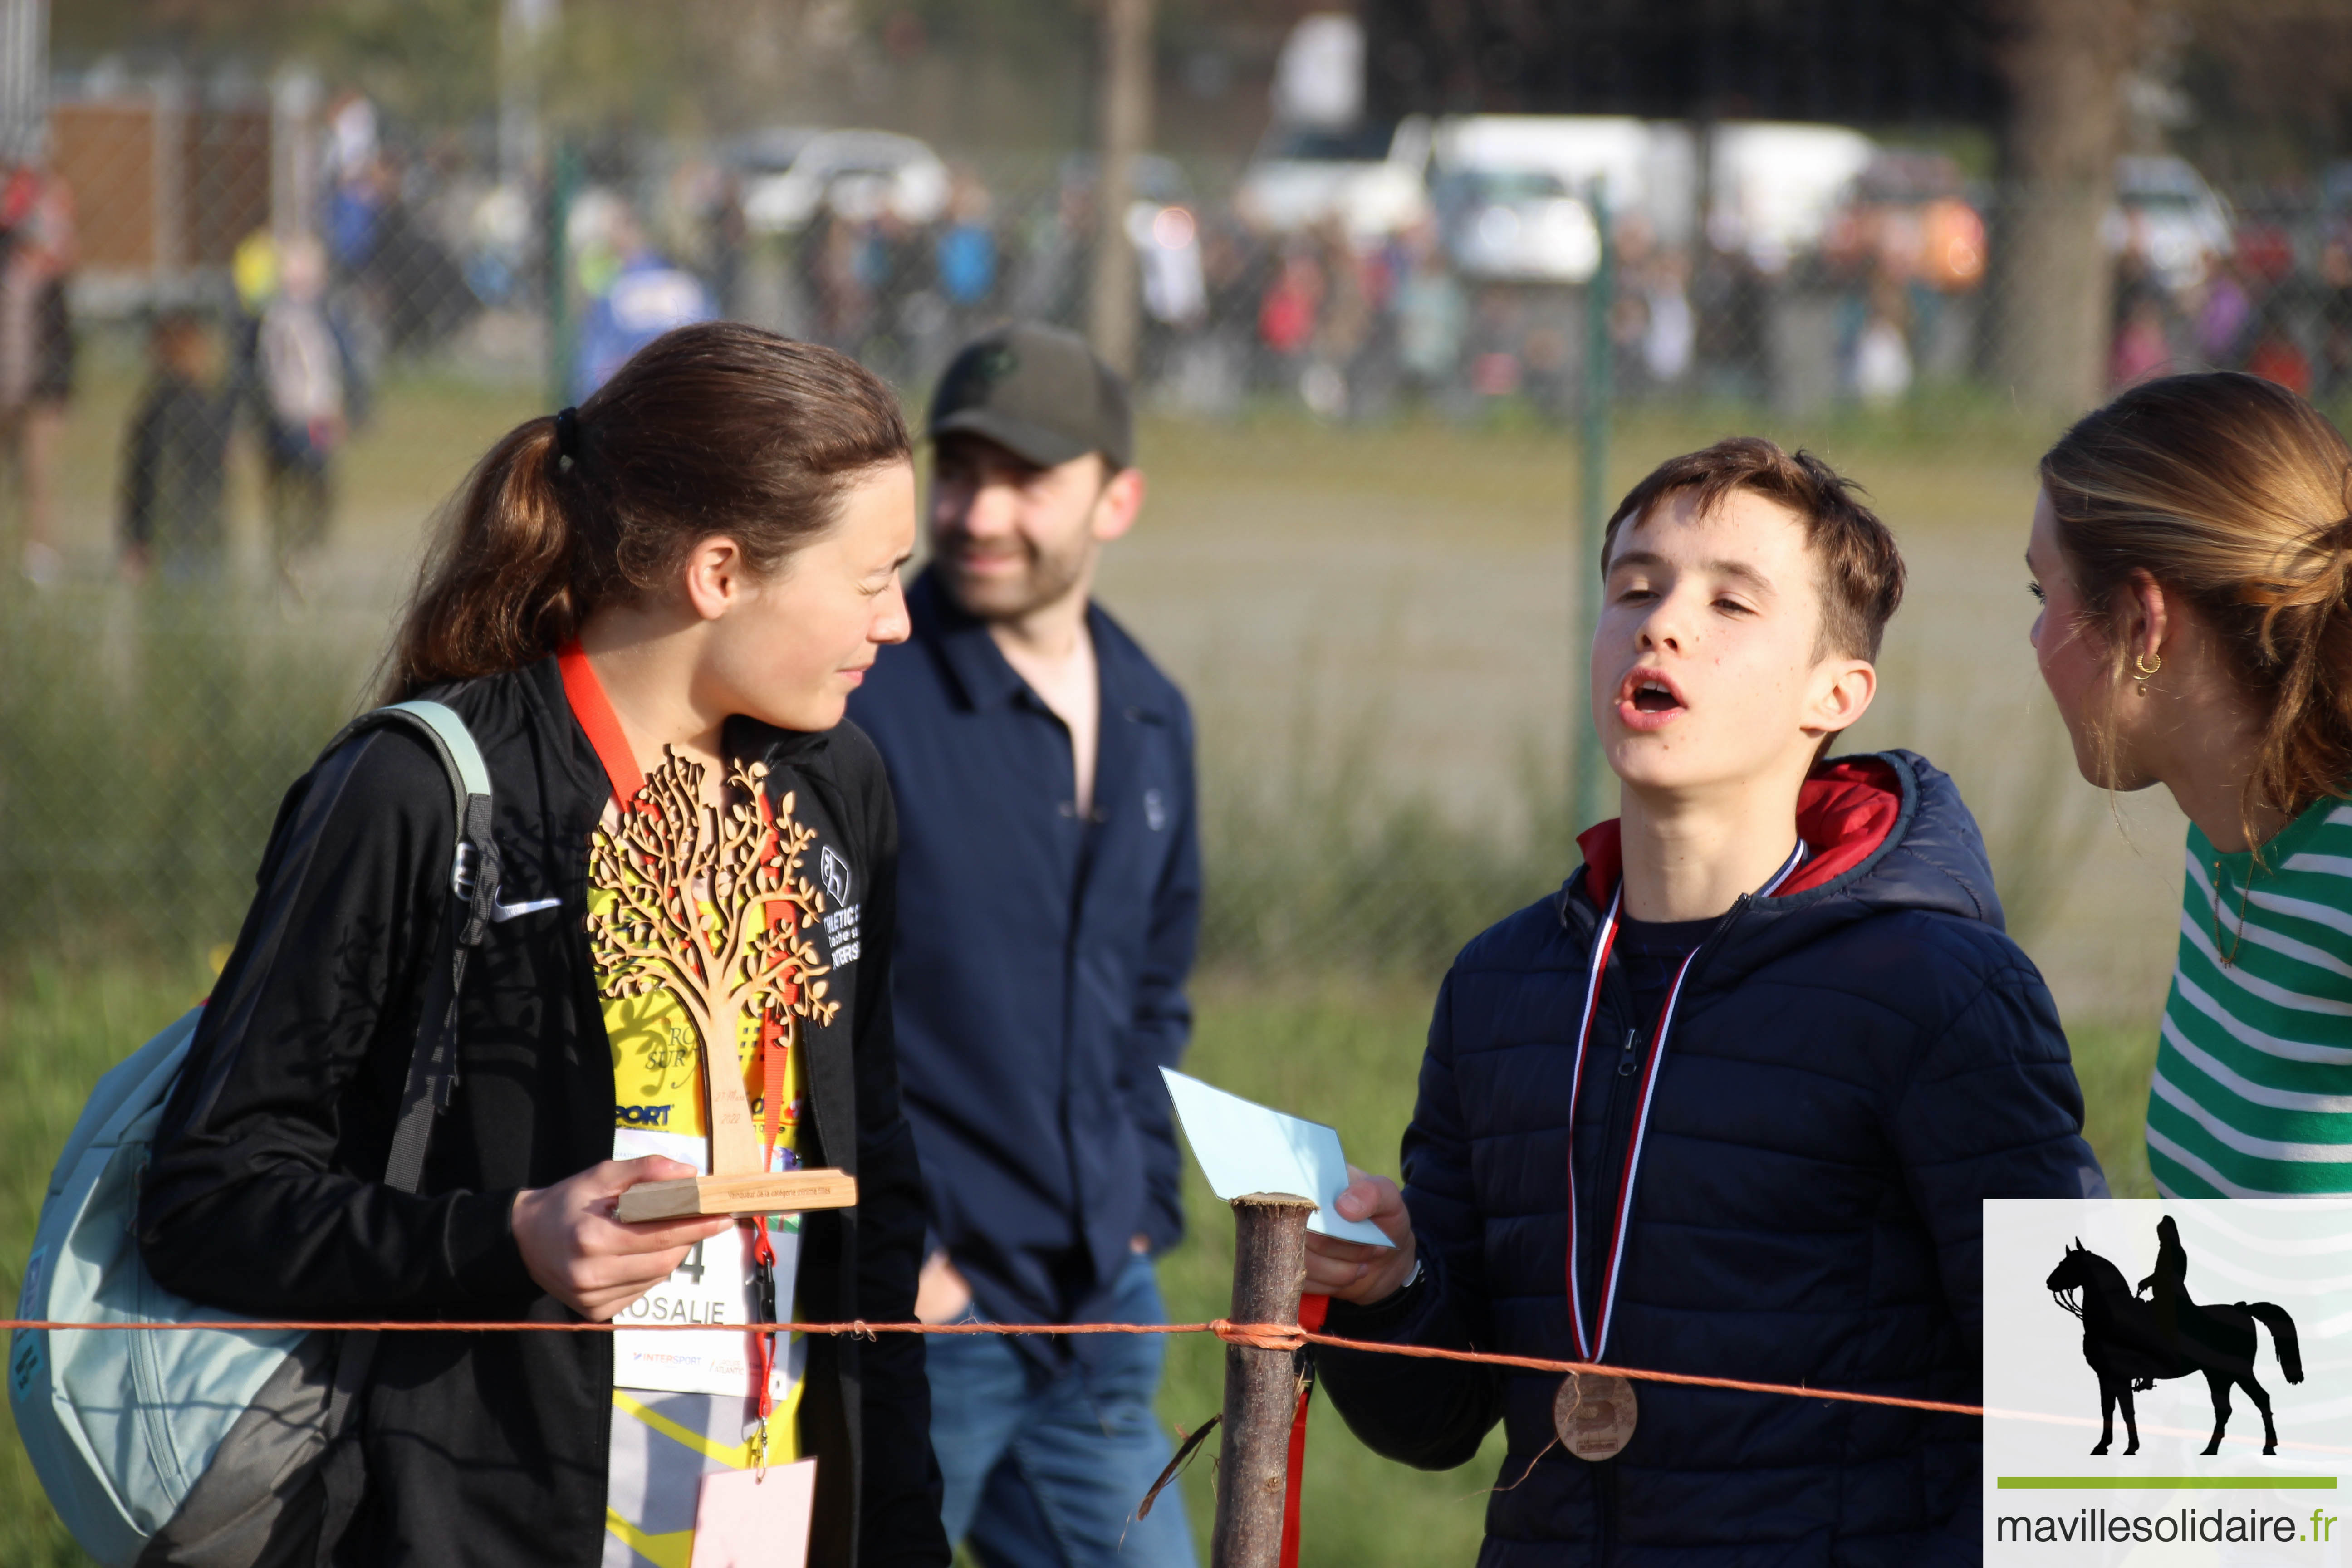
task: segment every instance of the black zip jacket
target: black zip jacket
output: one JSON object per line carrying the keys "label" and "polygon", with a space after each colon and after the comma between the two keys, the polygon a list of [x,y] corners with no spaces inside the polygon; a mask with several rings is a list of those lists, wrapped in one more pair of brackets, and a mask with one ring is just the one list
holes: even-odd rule
{"label": "black zip jacket", "polygon": [[[461,1001],[457,1096],[435,1126],[420,1194],[399,1194],[381,1184],[428,963],[437,963],[454,825],[445,772],[422,742],[399,730],[375,731],[326,758],[288,793],[259,874],[259,892],[212,997],[155,1145],[139,1213],[142,1252],[158,1282],[194,1300],[262,1317],[568,1321],[571,1312],[530,1280],[509,1227],[512,1199],[611,1157],[615,1115],[614,1078],[584,927],[588,839],[610,792],[553,661],[427,693],[456,710],[470,727],[492,775],[503,906],[558,898],[560,906],[494,921],[467,968]],[[410,1332],[381,1335],[360,1421],[368,1489],[338,1563],[593,1567],[604,1549],[613,1346],[607,1334]],[[911,1319],[923,1232],[920,1179],[894,1067],[887,973],[897,847],[895,817],[879,757],[855,727],[802,735],[736,720],[725,737],[731,756],[766,761],[772,794],[797,793],[796,812],[844,861],[866,939],[854,960],[836,953],[835,1023],[804,1031],[816,1163],[853,1171],[861,1185],[857,1207],[808,1215],[797,1281],[801,1310],[820,1319]],[[819,1458],[813,1563],[835,1568],[947,1564],[921,1346],[912,1336],[814,1339],[801,1412],[802,1449]]]}
{"label": "black zip jacket", "polygon": [[[1981,1199],[2105,1197],[2103,1177],[2080,1135],[2082,1102],[2054,1007],[2034,966],[2005,935],[1981,837],[1950,781],[1913,753],[1895,752],[1833,763],[1807,784],[1797,826],[1817,858],[1776,897],[1744,897],[1694,956],[1657,1073],[1605,1360],[1625,1366],[1972,1404],[1981,1401]],[[1593,1464],[1561,1451],[1552,1424],[1558,1375],[1319,1349],[1322,1383],[1355,1433],[1379,1453],[1426,1468],[1464,1464],[1499,1419],[1509,1447],[1488,1511],[1480,1568],[1741,1568],[1753,1563],[1841,1568],[1973,1563],[1980,1558],[1980,1422],[1953,1415],[1650,1383],[1637,1384],[1638,1425],[1619,1457]],[[1425,1268],[1420,1282],[1371,1307],[1332,1306],[1329,1331],[1352,1338],[1580,1360],[1568,1316],[1568,1163],[1575,1158],[1580,1274],[1588,1325],[1597,1315],[1615,1206],[1654,1044],[1613,952],[1604,970],[1580,1095],[1570,1104],[1574,1056],[1596,931],[1619,875],[1613,823],[1584,836],[1588,865],[1559,892],[1491,928],[1463,950],[1440,995],[1402,1156],[1403,1187]]]}

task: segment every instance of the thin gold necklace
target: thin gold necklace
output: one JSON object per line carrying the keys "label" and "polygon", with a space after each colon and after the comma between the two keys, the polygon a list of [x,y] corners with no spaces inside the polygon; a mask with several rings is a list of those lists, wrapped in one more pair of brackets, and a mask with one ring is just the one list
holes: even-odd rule
{"label": "thin gold necklace", "polygon": [[[2242,885],[2242,896],[2235,933],[2229,952],[2221,958],[2221,967],[2232,967],[2242,943],[2247,908],[2251,891],[2251,876]],[[2214,946],[2219,952],[2221,931],[2221,889],[2224,874],[2223,863],[2217,858],[2213,865],[2212,930]]]}

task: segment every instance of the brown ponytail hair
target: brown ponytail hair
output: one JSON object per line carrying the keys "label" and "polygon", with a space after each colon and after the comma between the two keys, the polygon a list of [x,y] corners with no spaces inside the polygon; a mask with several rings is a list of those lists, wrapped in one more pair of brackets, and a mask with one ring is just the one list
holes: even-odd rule
{"label": "brown ponytail hair", "polygon": [[2057,521],[2058,542],[2079,588],[2088,625],[2110,647],[2118,693],[2130,662],[2114,618],[2135,569],[2189,603],[2218,636],[2240,684],[2266,713],[2259,755],[2241,801],[2250,842],[2257,805],[2294,816],[2323,796],[2344,797],[2352,776],[2352,447],[2321,414],[2290,390],[2243,373],[2210,373],[2164,377],[2135,387],[2075,424],[2042,460],[2040,473]]}
{"label": "brown ponytail hair", "polygon": [[843,490],[861,474],[910,458],[911,443],[898,399],[881,381],[847,356],[736,322],[680,327],[648,344],[574,412],[525,421],[492,447],[444,511],[386,659],[382,700],[400,700],[436,682],[511,670],[554,652],[603,604],[627,601],[660,584],[696,542],[722,531],[737,542],[753,571],[769,572],[834,523]]}

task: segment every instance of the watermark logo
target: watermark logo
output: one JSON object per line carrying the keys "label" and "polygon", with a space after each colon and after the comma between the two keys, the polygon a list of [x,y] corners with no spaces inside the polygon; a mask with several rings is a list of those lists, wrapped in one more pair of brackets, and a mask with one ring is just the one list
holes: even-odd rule
{"label": "watermark logo", "polygon": [[2338,1563],[2334,1495],[2352,1463],[2352,1201],[2084,1200],[1984,1204],[1984,1552],[1988,1563],[2135,1562],[2138,1545],[2258,1545],[2261,1562]]}
{"label": "watermark logo", "polygon": [[2158,1219],[2156,1268],[2133,1289],[2115,1264],[2075,1241],[2044,1281],[2057,1304],[2081,1322],[2084,1356],[2098,1381],[2103,1433],[2092,1455],[2106,1455],[2112,1446],[2114,1415],[2120,1408],[2130,1438],[2126,1456],[2140,1452],[2134,1394],[2152,1390],[2158,1381],[2202,1374],[2210,1389],[2215,1425],[2202,1457],[2217,1455],[2229,1424],[2232,1386],[2243,1391],[2262,1415],[2265,1454],[2275,1454],[2278,1440],[2270,1395],[2255,1375],[2259,1325],[2269,1331],[2286,1383],[2300,1384],[2304,1376],[2296,1326],[2286,1310],[2270,1301],[2202,1305],[2190,1295],[2188,1256],[2173,1215]]}

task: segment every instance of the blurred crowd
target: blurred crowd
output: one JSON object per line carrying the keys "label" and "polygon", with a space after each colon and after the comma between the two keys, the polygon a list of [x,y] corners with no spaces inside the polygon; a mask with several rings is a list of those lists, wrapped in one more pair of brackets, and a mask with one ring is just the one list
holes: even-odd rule
{"label": "blurred crowd", "polygon": [[125,574],[194,584],[217,579],[227,568],[226,493],[231,448],[241,434],[250,441],[259,479],[268,562],[280,583],[299,591],[304,567],[330,537],[341,449],[366,419],[373,381],[388,349],[431,346],[470,314],[451,254],[423,231],[400,166],[379,144],[373,104],[348,94],[329,107],[316,150],[321,173],[316,208],[249,231],[234,247],[224,289],[157,300],[147,314],[145,377],[122,438],[119,495],[119,553]]}
{"label": "blurred crowd", "polygon": [[20,562],[25,574],[38,584],[56,580],[63,564],[55,535],[55,473],[57,444],[74,390],[76,355],[66,288],[76,258],[73,193],[67,184],[31,162],[10,167],[0,178],[0,464],[5,464],[20,522]]}
{"label": "blurred crowd", "polygon": [[2128,236],[2118,258],[2109,383],[2118,388],[2180,368],[2234,369],[2259,374],[2307,396],[2332,401],[2352,395],[2352,210],[2337,205],[2307,245],[2299,245],[2294,224],[2270,213],[2233,226],[2229,241],[2189,268],[2173,266],[2136,230]]}
{"label": "blurred crowd", "polygon": [[[1202,198],[1173,162],[1143,158],[1121,232],[1135,252],[1141,336],[1138,380],[1171,406],[1196,413],[1228,413],[1254,396],[1295,397],[1324,417],[1379,417],[1412,400],[1464,416],[1502,398],[1562,416],[1578,406],[1583,385],[1591,279],[1499,277],[1465,263],[1455,230],[1466,220],[1440,208],[1368,235],[1334,213],[1283,228],[1246,221],[1232,200]],[[591,300],[624,272],[619,258],[684,269],[701,283],[699,300],[677,292],[677,307],[745,316],[847,350],[905,384],[927,382],[960,342],[991,321],[1014,316],[1083,327],[1101,227],[1092,160],[1072,159],[1044,178],[992,184],[972,166],[941,167],[935,181],[867,170],[838,176],[799,213],[747,215],[747,179],[719,163],[691,162],[664,184],[651,223],[616,193],[593,189],[572,207],[575,283]],[[1775,368],[1764,323],[1790,280],[1733,238],[1700,248],[1667,241],[1637,212],[1613,224],[1612,298],[1606,314],[1617,395],[1770,395]],[[1900,396],[1937,329],[1941,298],[1975,289],[1983,269],[1982,222],[1965,205],[1966,232],[1934,247],[1890,214],[1857,211],[1837,244],[1807,259],[1805,280],[1852,298],[1837,317],[1836,395]],[[577,365],[594,358],[584,337]]]}
{"label": "blurred crowd", "polygon": [[[1503,401],[1566,418],[1584,397],[1598,289],[1613,397],[1756,400],[1801,411],[1841,403],[1890,405],[1934,384],[2000,382],[1989,320],[1996,287],[2028,288],[1989,265],[2002,198],[1936,154],[1876,156],[1797,247],[1719,220],[1679,236],[1640,207],[1611,216],[1605,252],[1581,198],[1558,188],[1518,198],[1497,184],[1436,198],[1392,226],[1369,229],[1333,211],[1283,225],[1253,220],[1246,201],[1200,193],[1171,160],[1140,159],[1121,232],[1137,257],[1140,383],[1170,407],[1227,414],[1251,399],[1295,399],[1325,418],[1380,418],[1410,403],[1467,417]],[[698,282],[695,310],[746,316],[848,350],[905,384],[927,383],[956,344],[990,321],[1019,316],[1084,327],[1100,225],[1090,159],[992,180],[902,147],[792,190],[721,158],[688,161],[653,195],[655,221],[643,223],[618,193],[593,192],[574,210],[579,289],[591,299],[623,269],[586,259],[641,248]],[[2242,216],[2175,159],[2137,159],[2105,230],[2116,281],[2111,377],[2119,385],[2168,368],[2248,368],[2323,398],[2352,391],[2352,177],[2314,194],[2267,194]],[[1501,224],[1532,229],[1561,205],[1577,206],[1591,254],[1578,264],[1501,266],[1480,245]]]}
{"label": "blurred crowd", "polygon": [[[507,170],[479,137],[390,125],[364,95],[322,96],[268,156],[267,207],[243,217],[226,265],[154,279],[133,309],[146,322],[147,381],[123,434],[119,536],[127,570],[202,578],[221,569],[227,454],[247,439],[262,479],[269,559],[289,584],[331,531],[341,450],[365,424],[371,391],[388,360],[428,357],[586,396],[640,345],[677,324],[730,316],[840,347],[909,389],[927,384],[960,343],[1007,317],[1085,328],[1104,233],[1132,250],[1139,387],[1163,408],[1211,416],[1288,401],[1329,420],[1376,420],[1412,406],[1465,420],[1511,407],[1538,420],[1572,418],[1597,384],[1591,348],[1605,339],[1611,397],[1768,403],[1788,413],[1900,404],[1937,385],[2003,385],[1990,320],[1999,290],[2033,287],[1999,269],[2003,194],[1937,152],[1892,150],[1835,127],[1763,128],[1841,160],[1809,205],[1783,191],[1737,202],[1628,200],[1532,163],[1445,162],[1446,139],[1310,138],[1215,182],[1158,154],[1136,160],[1119,223],[1104,224],[1094,158],[948,160],[914,137],[876,131],[778,128],[702,146],[619,140],[558,150]],[[2323,400],[2352,395],[2352,166],[2231,203],[2178,158],[2125,158],[2102,239],[2116,273],[2107,377],[2117,387],[2173,368],[2246,368]],[[10,469],[24,573],[39,582],[57,575],[51,452],[74,389],[76,224],[113,221],[114,183],[85,176],[80,193],[38,162],[0,175],[0,460]],[[1485,120],[1449,143],[1602,135],[1655,134],[1618,123]],[[185,199],[200,227],[212,193],[201,178]]]}

